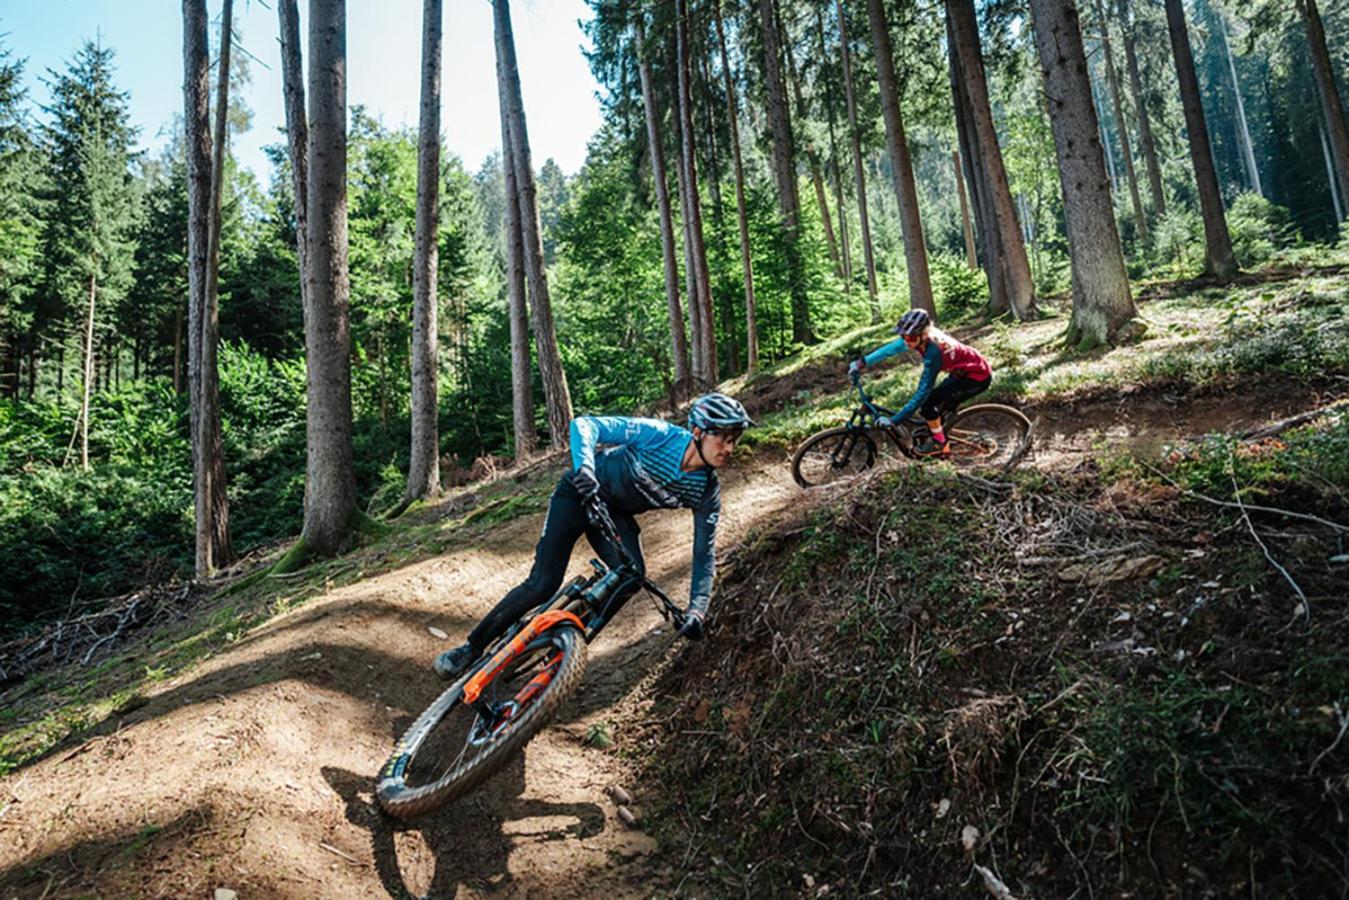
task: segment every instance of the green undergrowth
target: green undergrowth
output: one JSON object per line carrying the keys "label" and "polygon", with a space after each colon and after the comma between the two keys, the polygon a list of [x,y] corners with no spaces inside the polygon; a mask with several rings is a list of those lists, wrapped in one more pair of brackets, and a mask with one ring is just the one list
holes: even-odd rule
{"label": "green undergrowth", "polygon": [[1349,523],[1344,419],[1333,416],[1310,427],[1252,444],[1213,440],[1182,448],[1154,468],[1084,467],[1069,475],[1018,474],[992,488],[943,470],[909,468],[868,478],[841,501],[774,532],[752,535],[725,568],[711,636],[676,658],[657,684],[653,726],[629,739],[649,782],[675,786],[652,817],[665,846],[689,850],[690,890],[698,895],[771,895],[824,887],[846,895],[927,896],[983,892],[974,863],[996,872],[1015,896],[1276,896],[1336,893],[1347,887],[1339,862],[1349,851],[1339,813],[1349,799],[1349,660],[1343,623],[1349,611],[1349,570],[1343,533],[1271,512],[1250,512],[1250,525],[1307,597],[1305,602],[1266,559],[1238,508],[1212,469],[1234,471],[1244,501]]}
{"label": "green undergrowth", "polygon": [[0,694],[0,776],[9,773],[143,704],[155,685],[187,673],[200,662],[246,638],[255,629],[334,590],[394,570],[483,538],[490,530],[516,518],[543,510],[557,474],[556,467],[543,465],[520,480],[508,476],[470,491],[458,491],[448,500],[405,516],[396,524],[363,529],[362,542],[348,554],[285,573],[269,574],[272,562],[285,551],[275,551],[270,559],[255,560],[256,572],[243,588],[226,587],[195,599],[183,622],[149,630],[92,659],[89,665],[72,664],[36,672]]}

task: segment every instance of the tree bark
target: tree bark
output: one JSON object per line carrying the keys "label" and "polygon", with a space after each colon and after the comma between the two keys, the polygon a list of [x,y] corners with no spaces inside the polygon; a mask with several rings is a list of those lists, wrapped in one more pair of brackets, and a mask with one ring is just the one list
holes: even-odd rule
{"label": "tree bark", "polygon": [[[974,124],[966,81],[957,52],[949,52],[949,74],[960,150],[963,162],[966,184],[970,193],[976,227],[976,239],[989,287],[989,307],[992,312],[999,314],[1012,310],[1008,292],[1007,263],[1003,252],[992,204],[992,192],[985,169],[977,162],[983,158]],[[956,44],[951,18],[946,16],[948,46],[954,48]]]}
{"label": "tree bark", "polygon": [[1031,0],[1030,7],[1054,135],[1071,259],[1073,288],[1073,312],[1068,331],[1068,343],[1084,349],[1116,341],[1135,311],[1113,212],[1111,192],[1104,164],[1103,146],[1098,139],[1098,117],[1095,111],[1077,10],[1073,0]]}
{"label": "tree bark", "polygon": [[920,308],[935,316],[935,311],[923,229],[919,210],[917,193],[899,97],[889,28],[882,0],[868,0],[869,20],[877,66],[881,102],[895,182],[905,254],[911,308]]}
{"label": "tree bark", "polygon": [[694,356],[693,378],[702,387],[709,387],[719,381],[712,302],[697,176],[697,168],[690,87],[688,34],[686,21],[687,7],[683,0],[675,0],[677,113],[680,123],[681,157],[685,173],[684,190],[686,195],[684,213],[690,269],[688,275],[690,282],[696,281],[697,293],[689,302],[696,305],[695,327],[692,338],[698,348]]}
{"label": "tree bark", "polygon": [[1001,271],[1012,312],[1023,321],[1033,318],[1036,314],[1034,289],[1025,247],[1021,239],[1009,185],[992,117],[973,0],[945,0],[946,11],[955,45],[950,52],[958,54],[972,124],[990,197],[990,204],[995,221],[991,224],[997,228],[1003,264]]}
{"label": "tree bark", "polygon": [[[678,94],[678,75],[674,80],[675,93],[671,97],[674,141],[678,151],[676,166],[677,184],[679,192],[680,214],[687,295],[687,317],[691,366],[691,384],[695,389],[705,387],[700,373],[706,371],[703,356],[704,343],[701,337],[703,330],[703,305],[699,300],[700,280],[697,275],[698,267],[689,211],[692,205],[689,190],[689,174],[684,151],[684,126]],[[670,71],[677,71],[680,65],[676,42],[670,42],[668,64]]]}
{"label": "tree bark", "polygon": [[310,0],[308,94],[310,108],[307,202],[308,249],[306,261],[305,318],[307,386],[307,472],[302,546],[307,553],[325,556],[341,552],[348,544],[357,515],[353,463],[350,361],[348,244],[346,176],[347,148],[346,107],[346,21],[344,0]]}
{"label": "tree bark", "polygon": [[839,22],[846,100],[848,108],[850,137],[854,174],[858,199],[860,234],[862,241],[867,278],[869,304],[872,324],[881,322],[881,314],[875,267],[874,252],[871,238],[867,203],[865,173],[862,161],[855,95],[852,78],[850,43],[843,0],[835,0]]}
{"label": "tree bark", "polygon": [[673,220],[665,169],[664,152],[659,129],[659,115],[656,106],[649,61],[646,52],[643,16],[640,12],[635,21],[636,49],[646,122],[653,183],[656,195],[660,224],[665,288],[670,326],[676,397],[689,393],[691,382],[688,345],[680,296],[680,284],[673,229]]}
{"label": "tree bark", "polygon": [[188,274],[187,382],[190,410],[190,440],[193,465],[195,570],[199,578],[209,574],[212,565],[210,515],[212,509],[210,483],[212,472],[202,439],[203,398],[201,373],[204,324],[210,291],[210,251],[212,227],[212,178],[213,166],[209,111],[209,68],[206,0],[183,0],[184,42],[184,123],[187,164],[188,208],[187,230]]}
{"label": "tree bark", "polygon": [[1327,125],[1327,132],[1331,154],[1339,184],[1341,198],[1349,198],[1349,126],[1346,121],[1327,46],[1321,17],[1315,0],[1295,0],[1305,28],[1315,76]]}
{"label": "tree bark", "polygon": [[[703,112],[708,139],[706,143],[708,159],[707,181],[713,202],[714,230],[721,251],[725,254],[725,217],[720,182],[720,160],[717,149],[715,121],[713,112],[715,95],[709,60],[711,53],[710,46],[704,53],[698,54],[705,100]],[[723,292],[720,301],[720,313],[722,325],[726,338],[724,345],[727,355],[727,368],[722,375],[734,375],[742,371],[739,353],[739,339],[734,304],[729,294]],[[715,341],[716,333],[714,328],[713,335]],[[711,283],[709,274],[709,291]]]}
{"label": "tree bark", "polygon": [[[803,134],[802,143],[805,149],[817,203],[819,209],[831,260],[839,277],[844,275],[838,246],[832,222],[826,193],[823,186],[819,156],[808,136]],[[801,89],[790,38],[787,36],[783,43],[788,67],[788,75],[792,85],[799,120],[804,123],[808,118],[808,107]]]}
{"label": "tree bark", "polygon": [[504,85],[510,110],[509,117],[513,167],[515,172],[521,230],[525,247],[525,261],[534,333],[549,419],[550,441],[553,447],[559,449],[567,447],[572,408],[568,386],[558,347],[544,262],[538,204],[508,0],[493,0],[497,50],[498,76]]}
{"label": "tree bark", "polygon": [[1112,108],[1119,139],[1124,170],[1139,238],[1146,242],[1149,237],[1149,226],[1142,204],[1124,112],[1120,85],[1110,42],[1108,17],[1106,16],[1103,0],[1096,0],[1096,9],[1101,31],[1101,44]]}
{"label": "tree bark", "polygon": [[1149,183],[1151,197],[1155,215],[1161,216],[1166,214],[1166,204],[1160,168],[1138,62],[1133,34],[1129,21],[1128,0],[1118,0],[1118,13],[1133,99],[1137,115],[1141,148]]}
{"label": "tree bark", "polygon": [[1211,148],[1181,0],[1165,0],[1168,27],[1180,89],[1193,166],[1195,173],[1204,227],[1206,248],[1206,273],[1224,279],[1235,275],[1238,268],[1233,252],[1211,152]]}
{"label": "tree bark", "polygon": [[81,452],[81,467],[85,472],[90,469],[88,445],[88,436],[92,382],[95,376],[94,343],[94,328],[96,308],[97,278],[92,271],[88,278],[88,297],[86,318],[83,339],[83,374],[81,392],[81,404],[78,422],[78,427]]}
{"label": "tree bark", "polygon": [[729,62],[720,9],[720,0],[715,0],[713,5],[721,62],[726,89],[728,124],[732,147],[736,192],[738,228],[745,296],[748,373],[753,374],[759,369],[759,348],[758,344],[753,270],[748,230],[744,184],[743,164],[738,131],[738,104]]}
{"label": "tree bark", "polygon": [[413,322],[411,372],[411,442],[409,471],[404,503],[437,495],[440,491],[438,421],[438,299],[437,295],[440,155],[441,60],[442,54],[442,0],[423,0],[422,59],[416,212],[416,233],[413,266]]}
{"label": "tree bark", "polygon": [[523,461],[536,451],[538,438],[534,418],[534,402],[530,344],[529,313],[526,298],[523,237],[519,222],[518,204],[508,200],[517,193],[512,157],[507,149],[502,157],[505,168],[506,218],[507,271],[512,370],[513,424],[516,461]]}
{"label": "tree bark", "polygon": [[952,157],[955,181],[960,204],[962,221],[962,230],[966,252],[968,269],[978,269],[978,264],[965,181],[962,172],[961,155],[958,150],[952,150]]}
{"label": "tree bark", "polygon": [[791,298],[792,339],[799,343],[814,343],[816,339],[811,322],[800,244],[800,206],[795,167],[794,143],[781,63],[782,56],[774,0],[759,0],[760,23],[763,39],[763,61],[767,100],[767,113],[772,135],[772,164],[778,191],[786,244],[785,250]]}
{"label": "tree bark", "polygon": [[1330,189],[1332,204],[1336,226],[1345,220],[1345,214],[1337,185],[1337,179],[1324,127],[1318,122],[1318,128],[1322,152]]}
{"label": "tree bark", "polygon": [[289,155],[291,162],[296,221],[297,255],[300,278],[301,305],[303,309],[306,284],[307,227],[308,145],[308,132],[299,31],[299,18],[296,0],[278,0],[278,9],[283,81],[283,94]]}
{"label": "tree bark", "polygon": [[221,243],[224,169],[227,152],[227,130],[230,58],[232,49],[232,0],[224,0],[221,17],[220,53],[217,63],[217,88],[211,173],[211,201],[206,304],[201,320],[202,335],[199,343],[201,359],[198,369],[201,405],[197,437],[208,473],[206,488],[207,505],[196,507],[198,541],[206,540],[206,546],[197,548],[197,577],[204,577],[233,558],[229,529],[229,514],[220,407],[218,359],[219,329],[219,262]]}

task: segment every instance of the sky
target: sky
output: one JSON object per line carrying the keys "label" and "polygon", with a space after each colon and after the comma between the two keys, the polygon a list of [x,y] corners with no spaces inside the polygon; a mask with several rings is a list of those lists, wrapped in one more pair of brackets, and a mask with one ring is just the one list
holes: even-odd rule
{"label": "sky", "polygon": [[[182,110],[181,4],[172,0],[0,0],[0,44],[15,58],[26,59],[25,80],[33,106],[49,102],[48,69],[62,70],[84,39],[98,39],[115,50],[117,86],[130,94],[131,123],[140,129],[140,147],[155,150],[162,146],[174,115]],[[596,85],[581,50],[589,44],[577,21],[590,18],[583,0],[515,0],[512,15],[534,166],[552,156],[567,175],[576,172],[584,161],[586,145],[601,121]],[[347,0],[348,104],[361,105],[388,127],[416,126],[418,119],[422,4],[417,0]],[[444,40],[441,125],[446,145],[473,171],[501,145],[489,0],[444,0]],[[232,152],[265,183],[269,167],[261,147],[284,140],[278,129],[284,124],[275,0],[235,0],[236,38],[250,54],[252,81],[243,98],[254,114],[252,130],[236,138]],[[208,0],[213,46],[217,36],[221,0]],[[307,3],[301,0],[301,37],[306,41]]]}

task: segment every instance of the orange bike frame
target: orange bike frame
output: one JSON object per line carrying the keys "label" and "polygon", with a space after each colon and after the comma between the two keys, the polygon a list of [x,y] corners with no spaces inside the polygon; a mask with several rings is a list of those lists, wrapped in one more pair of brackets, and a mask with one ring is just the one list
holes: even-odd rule
{"label": "orange bike frame", "polygon": [[532,642],[538,635],[551,628],[563,623],[573,625],[584,632],[584,623],[573,613],[562,610],[552,610],[538,615],[526,625],[524,629],[505,646],[494,655],[492,659],[469,680],[464,688],[464,702],[470,705],[478,700],[484,688],[500,674],[502,670]]}

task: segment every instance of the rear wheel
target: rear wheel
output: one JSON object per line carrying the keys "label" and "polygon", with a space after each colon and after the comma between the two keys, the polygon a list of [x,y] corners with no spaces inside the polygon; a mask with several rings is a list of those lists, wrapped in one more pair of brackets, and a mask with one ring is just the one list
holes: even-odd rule
{"label": "rear wheel", "polygon": [[877,450],[875,442],[864,432],[855,428],[837,427],[820,432],[807,439],[797,451],[792,460],[792,473],[796,482],[803,488],[818,486],[851,478],[872,467],[875,462]]}
{"label": "rear wheel", "polygon": [[[497,771],[547,723],[580,682],[586,663],[586,644],[578,628],[563,626],[552,628],[537,637],[483,689],[475,708],[464,703],[465,678],[443,693],[407,730],[382,770],[376,792],[381,806],[391,814],[406,819],[438,809],[475,789]],[[480,709],[491,709],[491,716],[482,715]]]}
{"label": "rear wheel", "polygon": [[1005,471],[1015,465],[1029,449],[1032,427],[1030,420],[1017,409],[997,404],[982,404],[969,407],[959,412],[946,427],[946,435],[951,451],[950,459],[956,466]]}

